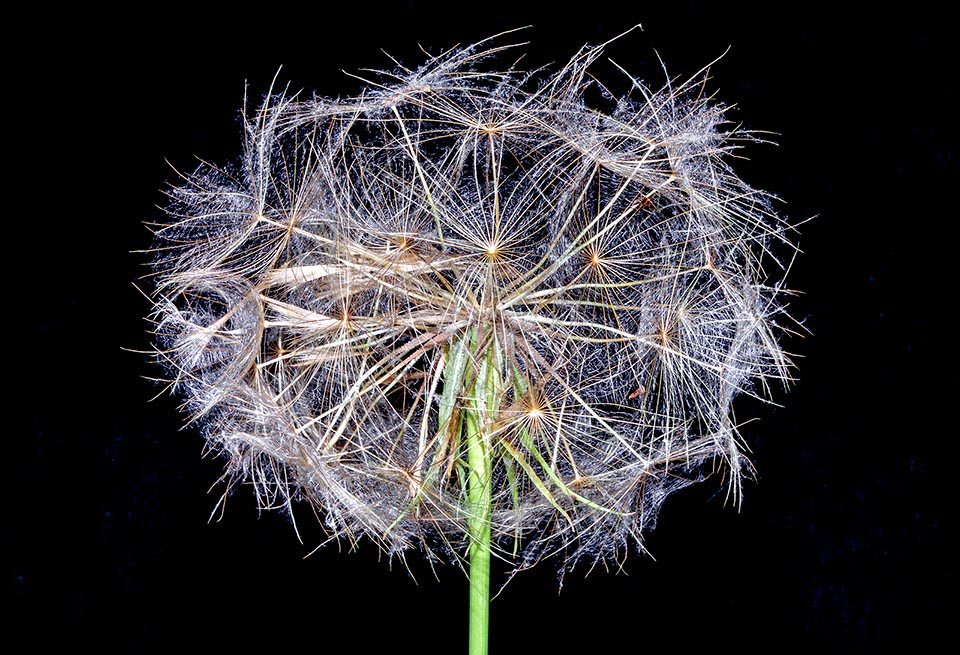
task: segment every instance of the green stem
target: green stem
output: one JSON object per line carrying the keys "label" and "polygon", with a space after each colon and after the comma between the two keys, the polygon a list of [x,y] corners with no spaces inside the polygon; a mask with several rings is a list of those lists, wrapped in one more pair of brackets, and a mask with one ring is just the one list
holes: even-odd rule
{"label": "green stem", "polygon": [[469,655],[487,655],[489,620],[490,554],[491,528],[489,518],[490,506],[489,469],[488,458],[483,441],[483,435],[475,411],[468,411],[466,419],[466,434],[470,472],[468,480],[468,498],[471,514],[468,522],[471,540],[469,551],[470,602]]}
{"label": "green stem", "polygon": [[469,561],[470,598],[469,655],[487,655],[488,646],[490,587],[491,534],[490,514],[491,510],[491,484],[492,474],[490,437],[487,428],[491,414],[497,410],[499,379],[495,346],[491,346],[486,356],[482,358],[472,395],[464,412],[465,432],[469,471],[467,497],[470,514],[468,520],[470,536]]}

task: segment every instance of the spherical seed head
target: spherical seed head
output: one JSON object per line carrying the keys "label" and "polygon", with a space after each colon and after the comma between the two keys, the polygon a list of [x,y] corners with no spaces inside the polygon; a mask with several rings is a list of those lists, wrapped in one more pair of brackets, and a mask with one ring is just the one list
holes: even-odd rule
{"label": "spherical seed head", "polygon": [[458,559],[468,539],[466,416],[476,417],[490,464],[491,528],[503,556],[522,568],[556,552],[569,567],[579,559],[614,557],[651,527],[664,497],[725,463],[734,495],[749,468],[730,408],[739,393],[765,397],[771,380],[788,380],[789,362],[778,341],[782,290],[773,253],[788,240],[768,196],[742,183],[727,163],[728,154],[751,135],[725,126],[725,107],[712,102],[701,77],[653,91],[634,78],[611,112],[591,108],[584,98],[588,69],[602,50],[586,47],[559,71],[532,80],[519,71],[483,69],[503,47],[483,43],[434,56],[418,69],[383,73],[358,97],[340,101],[271,96],[246,124],[245,156],[231,170],[205,166],[170,191],[169,221],[158,230],[155,301],[156,353],[212,448],[226,456],[229,475],[252,480],[264,507],[292,507],[291,499],[313,503],[334,535],[366,535],[394,554],[419,545],[430,555]]}

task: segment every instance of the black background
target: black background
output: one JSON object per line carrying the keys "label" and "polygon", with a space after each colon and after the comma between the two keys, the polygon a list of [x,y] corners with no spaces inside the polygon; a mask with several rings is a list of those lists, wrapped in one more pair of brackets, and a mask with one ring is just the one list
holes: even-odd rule
{"label": "black background", "polygon": [[[663,80],[657,52],[673,76],[690,76],[730,48],[713,70],[712,88],[746,126],[776,132],[779,146],[751,146],[737,168],[747,181],[784,199],[783,214],[803,224],[790,286],[803,291],[791,308],[812,334],[788,343],[798,357],[798,384],[776,397],[783,409],[745,405],[739,410],[763,419],[744,428],[761,479],[748,487],[740,513],[726,505],[717,479],[670,497],[646,545],[656,560],[631,554],[621,572],[570,573],[561,592],[551,564],[517,576],[492,605],[491,653],[631,651],[665,648],[758,651],[810,646],[830,651],[869,650],[903,640],[920,647],[949,632],[947,599],[955,595],[956,565],[944,531],[953,523],[954,410],[956,327],[947,312],[957,293],[949,284],[957,173],[954,114],[956,47],[947,41],[946,20],[917,3],[901,4],[899,15],[867,11],[841,16],[833,5],[751,6],[732,3],[619,3],[587,0],[567,8],[518,1],[503,3],[362,2],[304,7],[277,2],[210,12],[170,4],[136,9],[139,13],[74,10],[12,21],[7,29],[25,44],[8,57],[7,150],[8,267],[8,415],[15,419],[5,439],[4,589],[14,602],[7,635],[36,647],[54,641],[124,653],[197,645],[248,650],[261,641],[316,652],[464,652],[466,641],[466,581],[450,566],[433,573],[413,554],[409,568],[382,560],[368,543],[353,553],[332,544],[305,558],[321,538],[306,507],[297,511],[305,545],[280,513],[258,515],[249,488],[231,495],[224,520],[208,522],[222,465],[201,457],[201,437],[182,426],[174,398],[158,398],[143,356],[146,302],[133,285],[147,257],[133,252],[151,244],[143,222],[160,218],[163,185],[176,179],[171,167],[192,170],[198,157],[224,163],[240,155],[239,109],[246,91],[255,103],[273,79],[328,96],[355,92],[359,84],[339,71],[391,66],[380,48],[408,63],[419,63],[417,43],[432,52],[525,25],[529,66],[564,60],[585,42],[599,43],[640,22],[644,27],[609,47],[609,55],[652,85]],[[603,62],[595,72],[615,88],[621,78]]]}

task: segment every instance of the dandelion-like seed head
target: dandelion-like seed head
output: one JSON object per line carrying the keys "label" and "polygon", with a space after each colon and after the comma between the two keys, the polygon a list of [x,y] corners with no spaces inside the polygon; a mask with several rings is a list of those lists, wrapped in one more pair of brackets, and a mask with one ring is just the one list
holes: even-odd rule
{"label": "dandelion-like seed head", "polygon": [[263,506],[292,510],[295,500],[315,505],[333,536],[368,537],[393,554],[418,546],[434,558],[460,560],[478,521],[488,524],[497,553],[520,569],[556,553],[564,565],[619,556],[651,526],[665,497],[723,465],[733,495],[750,470],[731,407],[740,393],[767,399],[770,381],[788,381],[790,364],[780,345],[783,270],[774,254],[790,245],[769,196],[744,184],[729,166],[729,155],[752,135],[726,123],[726,110],[705,92],[706,74],[655,90],[626,75],[629,92],[606,111],[589,106],[584,93],[595,81],[586,74],[602,48],[585,48],[558,71],[531,76],[516,69],[487,70],[506,47],[489,41],[434,56],[418,69],[380,73],[359,96],[339,101],[272,94],[245,123],[244,158],[234,167],[203,166],[170,191],[169,220],[157,228],[154,304],[157,356],[211,448],[226,457],[229,476],[251,482]]}

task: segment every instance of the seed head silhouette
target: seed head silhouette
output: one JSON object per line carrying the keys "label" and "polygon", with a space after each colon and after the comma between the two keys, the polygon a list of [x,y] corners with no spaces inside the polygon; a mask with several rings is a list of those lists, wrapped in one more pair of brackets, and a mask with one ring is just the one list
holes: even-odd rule
{"label": "seed head silhouette", "polygon": [[432,558],[460,562],[479,544],[518,570],[555,555],[561,568],[611,559],[639,546],[667,495],[722,469],[729,494],[739,503],[741,480],[752,471],[731,407],[741,393],[769,400],[771,382],[789,381],[791,364],[782,347],[786,269],[775,253],[792,253],[787,224],[773,209],[772,197],[741,182],[728,163],[737,147],[758,137],[726,121],[727,108],[709,96],[707,73],[654,90],[623,72],[627,93],[620,98],[587,74],[603,47],[583,49],[558,71],[529,73],[495,64],[513,47],[489,40],[429,57],[420,68],[371,73],[361,94],[341,101],[270,93],[259,110],[246,116],[243,158],[233,167],[204,164],[169,191],[168,219],[155,227],[153,314],[155,356],[211,450],[225,457],[227,479],[251,483],[263,507],[291,510],[295,501],[313,504],[332,538],[369,539],[394,556],[417,548]]}

